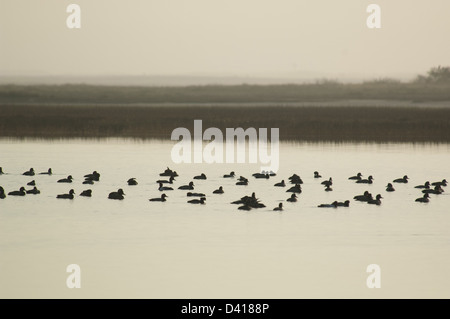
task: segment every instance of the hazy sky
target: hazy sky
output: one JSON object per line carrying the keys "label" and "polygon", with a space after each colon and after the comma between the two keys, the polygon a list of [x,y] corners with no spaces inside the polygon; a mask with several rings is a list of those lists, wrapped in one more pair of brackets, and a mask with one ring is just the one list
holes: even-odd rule
{"label": "hazy sky", "polygon": [[[0,75],[230,75],[234,76],[287,75],[337,77],[354,75],[362,77],[383,76],[396,77],[426,72],[431,66],[450,65],[450,0],[375,0],[371,1],[355,0],[128,0],[0,0]],[[381,29],[370,29],[366,27],[367,6],[373,2],[381,6]],[[81,29],[68,29],[66,8],[71,2],[81,6]]]}

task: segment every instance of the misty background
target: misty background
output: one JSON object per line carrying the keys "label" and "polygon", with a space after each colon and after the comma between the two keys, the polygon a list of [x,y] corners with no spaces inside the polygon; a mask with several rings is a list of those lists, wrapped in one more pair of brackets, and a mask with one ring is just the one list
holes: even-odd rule
{"label": "misty background", "polygon": [[[384,0],[370,1],[353,0],[341,1],[328,0],[314,1],[284,0],[280,1],[266,0],[188,0],[135,0],[131,1],[115,0],[73,0],[69,1],[1,0],[0,5],[0,74],[3,82],[21,82],[24,76],[51,82],[56,79],[63,82],[103,82],[113,84],[165,83],[179,84],[220,82],[226,84],[243,82],[266,83],[309,81],[313,79],[328,78],[349,82],[381,77],[391,77],[407,81],[437,65],[450,65],[450,47],[448,41],[450,2],[446,0],[418,1],[405,0],[389,1]],[[367,7],[371,2],[381,5],[381,29],[370,29],[366,27]],[[68,29],[66,8],[71,2],[81,6],[81,29]]]}

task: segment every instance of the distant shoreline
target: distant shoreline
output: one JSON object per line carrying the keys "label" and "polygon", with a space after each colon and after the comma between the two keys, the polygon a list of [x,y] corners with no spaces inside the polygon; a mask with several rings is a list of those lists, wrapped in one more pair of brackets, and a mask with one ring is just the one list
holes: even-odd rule
{"label": "distant shoreline", "polygon": [[193,133],[193,120],[198,119],[203,120],[203,130],[209,127],[217,127],[223,131],[227,128],[279,128],[281,141],[330,142],[374,142],[378,143],[391,142],[450,143],[450,107],[423,107],[355,106],[332,106],[324,104],[320,107],[307,105],[301,107],[273,105],[269,104],[256,107],[238,103],[226,106],[214,104],[199,106],[157,105],[138,106],[134,105],[118,106],[80,104],[74,105],[6,104],[0,105],[0,138],[38,138],[42,139],[79,138],[118,138],[157,139],[170,140],[171,132],[178,127],[186,127]]}

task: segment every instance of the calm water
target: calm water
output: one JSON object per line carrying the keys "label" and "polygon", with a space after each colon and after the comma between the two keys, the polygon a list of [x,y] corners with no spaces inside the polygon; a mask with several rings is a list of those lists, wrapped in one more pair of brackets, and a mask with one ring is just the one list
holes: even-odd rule
{"label": "calm water", "polygon": [[[432,195],[430,204],[420,204],[413,201],[422,194],[412,186],[450,177],[450,145],[375,144],[365,145],[343,144],[299,144],[281,143],[280,148],[280,169],[277,176],[267,180],[256,180],[250,174],[259,171],[259,164],[207,164],[177,165],[172,163],[169,153],[173,144],[154,141],[142,142],[126,140],[41,142],[37,141],[9,141],[1,140],[0,166],[9,174],[0,176],[0,184],[7,192],[18,189],[34,178],[42,194],[0,200],[0,298],[303,298],[450,298],[450,201],[449,190],[440,196]],[[195,181],[195,191],[207,193],[207,203],[203,206],[187,204],[186,190],[166,191],[169,197],[167,203],[151,203],[147,199],[161,196],[155,182],[167,165],[179,173],[174,188],[188,183],[195,174],[206,173],[207,181]],[[326,209],[316,208],[318,204],[351,199],[366,190],[384,197],[381,207],[351,201],[350,208]],[[287,203],[286,188],[276,188],[272,185],[294,174],[299,174],[304,182],[298,203]],[[239,211],[231,202],[254,192],[267,207],[247,212]],[[69,263],[81,266],[81,289],[67,289],[66,284],[66,267]],[[366,285],[366,266],[377,263],[381,268],[381,289],[368,289]],[[93,191],[93,198],[76,197],[73,201],[56,199],[56,194],[67,193],[71,187],[78,193],[90,187]],[[346,179],[360,171],[375,178],[373,186],[356,184]],[[236,180],[223,179],[221,175],[233,171],[250,179],[249,186],[234,186]],[[387,183],[406,174],[411,178],[407,185],[396,184],[394,193],[384,192]],[[83,176],[94,170],[101,172],[100,182],[93,185],[82,185]],[[54,175],[28,177],[20,175],[31,167],[40,173],[52,167]],[[107,200],[107,194],[122,187],[127,195],[124,201]],[[319,182],[331,176],[333,180],[333,192],[325,192]],[[75,179],[73,184],[57,184],[57,180],[71,174]],[[226,194],[213,196],[212,191],[222,185]],[[283,212],[271,211],[281,201],[286,205]],[[127,186],[126,181],[136,176],[139,186]],[[312,178],[316,169],[324,178],[319,180]]]}

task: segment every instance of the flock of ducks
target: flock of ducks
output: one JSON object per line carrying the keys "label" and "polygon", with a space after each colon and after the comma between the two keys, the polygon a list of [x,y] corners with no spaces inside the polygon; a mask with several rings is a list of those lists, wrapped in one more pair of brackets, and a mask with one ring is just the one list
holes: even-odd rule
{"label": "flock of ducks", "polygon": [[[155,182],[158,184],[158,191],[163,192],[160,197],[152,198],[148,200],[151,202],[166,202],[168,197],[165,192],[172,191],[176,177],[178,177],[177,172],[168,168],[163,172],[159,176],[167,179],[160,179]],[[415,186],[415,189],[421,190],[423,195],[414,201],[421,203],[428,203],[430,200],[430,194],[440,195],[444,192],[443,187],[447,186],[447,181],[444,179],[441,181],[431,183],[428,181],[421,185]],[[238,209],[248,211],[252,209],[262,208],[266,207],[256,196],[255,191],[249,196],[244,196],[230,203],[238,205]],[[292,193],[286,200],[288,202],[297,202],[302,190],[301,185],[303,182],[299,175],[294,174],[288,178],[290,186],[285,192]],[[190,204],[199,204],[201,205],[206,203],[206,194],[202,193],[193,192],[195,186],[193,181],[176,188],[180,190],[188,190],[187,197],[196,197],[187,201]],[[19,190],[11,191],[6,195],[4,189],[0,185],[0,199],[4,199],[8,196],[24,196],[28,194],[38,195],[41,192],[37,189],[35,180],[33,180],[26,185],[34,187],[28,190],[22,187]],[[363,202],[373,205],[381,205],[382,194],[378,194],[374,197],[369,191],[365,191],[362,195],[357,195],[352,198],[356,201]],[[355,175],[347,179],[359,184],[373,184],[374,179],[371,174],[366,180],[360,172]],[[227,174],[223,175],[223,179],[236,179],[235,185],[248,185],[250,180],[242,176],[238,178],[234,171]],[[96,170],[92,173],[84,175],[84,179],[83,184],[90,185],[100,181],[100,175]],[[336,201],[330,203],[317,205],[321,208],[350,207],[350,200],[346,200],[342,202]],[[396,179],[386,185],[386,192],[394,192],[393,183],[406,184],[410,178],[406,175],[401,178]],[[117,200],[123,200],[126,195],[121,187],[116,191],[109,193],[108,199]],[[268,179],[277,175],[272,172],[261,172],[251,175],[256,179]],[[330,177],[320,182],[326,192],[332,191],[333,179]],[[62,194],[58,194],[56,198],[73,200],[75,197],[75,192],[72,188],[68,193]],[[70,175],[65,178],[57,180],[57,183],[71,184],[74,178]],[[79,196],[88,197],[92,197],[92,189],[87,189],[80,193]],[[274,187],[281,188],[288,187],[288,184],[284,180],[274,184]],[[136,178],[131,178],[126,181],[129,186],[139,185]],[[21,174],[25,176],[35,176],[36,174],[33,168]],[[193,180],[206,180],[207,176],[202,172],[199,176],[193,176]],[[214,194],[224,194],[224,188],[221,186],[212,192]],[[283,211],[283,203],[280,203],[272,210],[277,211]],[[40,175],[53,175],[51,167],[45,172],[38,173]],[[323,177],[315,170],[313,178],[318,179]],[[4,175],[2,167],[0,167],[0,175]]]}

